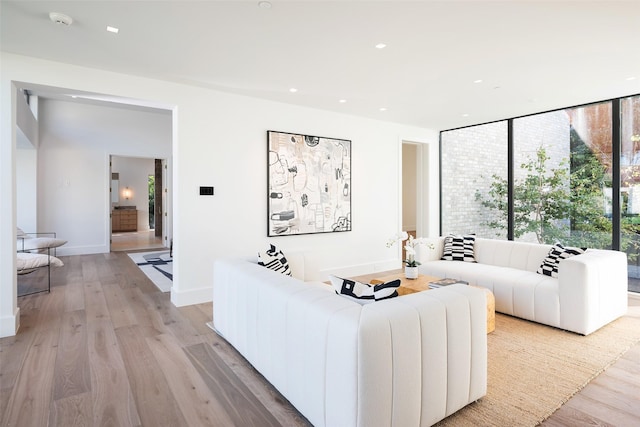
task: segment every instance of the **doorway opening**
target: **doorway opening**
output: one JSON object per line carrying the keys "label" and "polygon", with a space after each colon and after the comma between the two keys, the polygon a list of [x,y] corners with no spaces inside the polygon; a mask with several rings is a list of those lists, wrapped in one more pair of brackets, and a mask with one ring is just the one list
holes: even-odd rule
{"label": "doorway opening", "polygon": [[401,140],[398,148],[399,188],[399,213],[398,217],[401,229],[408,232],[413,231],[417,237],[426,238],[440,236],[439,215],[439,180],[437,176],[439,158],[437,141],[425,140]]}
{"label": "doorway opening", "polygon": [[155,230],[155,175],[148,175],[148,210],[149,228]]}
{"label": "doorway opening", "polygon": [[[403,141],[402,146],[402,183],[401,196],[402,224],[401,229],[414,237],[422,235],[418,233],[418,220],[419,216],[418,207],[420,196],[418,192],[418,173],[420,165],[421,153],[421,146],[420,144]],[[402,259],[406,259],[406,252],[403,244],[402,251]]]}
{"label": "doorway opening", "polygon": [[118,156],[113,155],[111,159],[111,173],[112,179],[111,190],[111,251],[123,251],[157,249],[165,249],[165,239],[163,233],[164,207],[163,174],[165,161],[161,159]]}

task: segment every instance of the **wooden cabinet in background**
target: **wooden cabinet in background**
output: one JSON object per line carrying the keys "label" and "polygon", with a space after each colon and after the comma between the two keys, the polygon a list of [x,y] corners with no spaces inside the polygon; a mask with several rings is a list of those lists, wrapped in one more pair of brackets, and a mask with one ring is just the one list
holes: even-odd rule
{"label": "wooden cabinet in background", "polygon": [[112,232],[127,231],[137,231],[137,210],[133,209],[114,209],[112,212]]}

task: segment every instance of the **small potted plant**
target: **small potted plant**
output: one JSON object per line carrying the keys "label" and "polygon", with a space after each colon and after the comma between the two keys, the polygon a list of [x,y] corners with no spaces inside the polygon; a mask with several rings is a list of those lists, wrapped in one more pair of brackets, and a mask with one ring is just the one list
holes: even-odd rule
{"label": "small potted plant", "polygon": [[405,277],[408,279],[417,279],[419,272],[418,267],[421,263],[415,259],[416,254],[415,245],[420,244],[409,234],[406,245],[405,243],[406,259],[402,261],[405,265]]}
{"label": "small potted plant", "polygon": [[416,260],[416,248],[420,245],[426,245],[431,249],[433,249],[433,244],[426,244],[423,238],[415,238],[404,231],[390,239],[387,243],[387,247],[390,247],[394,245],[396,241],[407,241],[404,247],[406,254],[406,259],[402,260],[405,267],[405,277],[408,279],[417,279],[419,274],[418,267],[421,263]]}

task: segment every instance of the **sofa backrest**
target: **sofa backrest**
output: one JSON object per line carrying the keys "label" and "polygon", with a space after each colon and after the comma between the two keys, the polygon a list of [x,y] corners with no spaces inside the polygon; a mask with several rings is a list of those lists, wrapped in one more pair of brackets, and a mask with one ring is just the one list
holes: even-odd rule
{"label": "sofa backrest", "polygon": [[551,248],[551,245],[512,241],[492,239],[476,238],[474,249],[475,258],[477,262],[496,266],[509,267],[534,272],[539,268]]}
{"label": "sofa backrest", "polygon": [[305,273],[305,265],[306,261],[304,252],[292,251],[286,251],[285,255],[289,264],[291,271],[293,277],[298,279],[304,281],[306,280]]}

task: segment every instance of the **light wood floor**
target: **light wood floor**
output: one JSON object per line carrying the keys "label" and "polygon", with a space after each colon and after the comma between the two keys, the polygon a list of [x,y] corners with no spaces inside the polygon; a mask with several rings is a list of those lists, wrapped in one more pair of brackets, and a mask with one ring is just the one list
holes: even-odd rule
{"label": "light wood floor", "polygon": [[[640,426],[640,343],[637,343],[614,364],[593,380],[542,424],[549,427],[564,426],[614,426],[625,427]],[[629,306],[628,315],[640,318],[640,296],[629,297]]]}
{"label": "light wood floor", "polygon": [[[20,298],[21,327],[17,336],[0,339],[0,421],[2,426],[307,426],[308,422],[229,345],[204,325],[213,318],[211,303],[178,308],[171,304],[168,293],[160,293],[123,251],[108,254],[62,257],[66,267],[53,270],[51,292]],[[597,378],[544,423],[550,426],[601,425],[640,425],[640,344],[636,344],[623,358]],[[633,314],[640,316],[640,300],[631,300]]]}
{"label": "light wood floor", "polygon": [[158,249],[165,247],[161,237],[155,237],[155,230],[145,230],[147,231],[127,232],[121,232],[113,233],[111,239],[111,251],[130,251],[135,250]]}
{"label": "light wood floor", "polygon": [[160,293],[123,251],[107,254],[61,257],[66,266],[52,271],[52,291],[20,298],[21,326],[16,336],[0,339],[0,410],[2,426],[225,426],[307,426],[307,421],[232,348],[205,325],[212,317],[212,303],[176,308],[171,304],[168,293]]}

